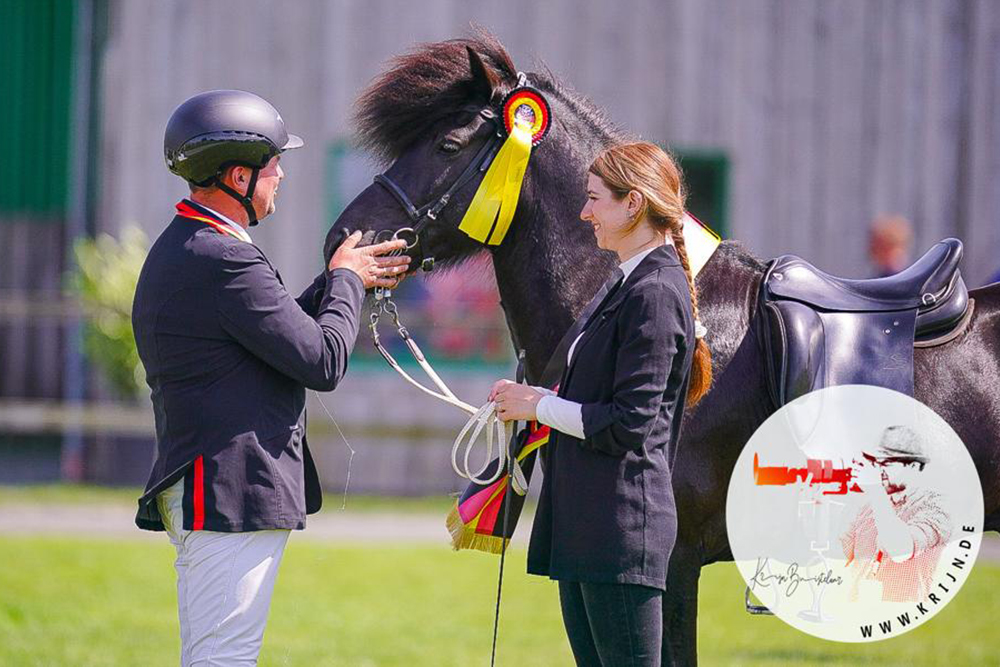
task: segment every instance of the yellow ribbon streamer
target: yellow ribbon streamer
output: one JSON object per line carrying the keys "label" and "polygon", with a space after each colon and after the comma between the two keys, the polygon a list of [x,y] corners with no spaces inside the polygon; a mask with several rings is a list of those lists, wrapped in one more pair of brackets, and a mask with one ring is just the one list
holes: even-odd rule
{"label": "yellow ribbon streamer", "polygon": [[721,238],[710,229],[694,219],[690,215],[684,214],[682,230],[692,276],[696,276],[706,264],[721,243]]}
{"label": "yellow ribbon streamer", "polygon": [[517,122],[487,172],[458,228],[476,241],[499,246],[509,229],[518,201],[532,146],[531,129]]}

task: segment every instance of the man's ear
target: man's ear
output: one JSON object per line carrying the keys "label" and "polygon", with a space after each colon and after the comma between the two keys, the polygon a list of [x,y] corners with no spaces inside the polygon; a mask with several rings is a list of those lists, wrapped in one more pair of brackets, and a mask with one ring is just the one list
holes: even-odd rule
{"label": "man's ear", "polygon": [[249,177],[248,169],[239,165],[231,167],[231,173],[234,183],[239,186],[247,185]]}
{"label": "man's ear", "polygon": [[499,76],[490,69],[483,61],[479,54],[470,47],[466,46],[470,64],[471,78],[471,86],[473,94],[487,103],[491,102],[494,94],[500,83]]}
{"label": "man's ear", "polygon": [[231,165],[224,168],[218,179],[230,188],[239,189],[247,184],[249,175],[247,168],[240,165]]}

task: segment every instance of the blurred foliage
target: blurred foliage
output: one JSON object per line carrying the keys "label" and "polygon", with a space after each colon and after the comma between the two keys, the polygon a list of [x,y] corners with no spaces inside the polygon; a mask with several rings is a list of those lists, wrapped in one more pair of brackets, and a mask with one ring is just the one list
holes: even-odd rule
{"label": "blurred foliage", "polygon": [[114,390],[123,398],[133,399],[139,397],[145,386],[144,372],[137,351],[131,323],[132,303],[140,270],[149,249],[149,239],[140,228],[130,226],[123,230],[120,240],[106,234],[100,234],[96,239],[79,239],[74,246],[76,264],[72,277],[72,286],[79,297],[87,316],[84,337],[84,350],[90,362],[100,369]]}

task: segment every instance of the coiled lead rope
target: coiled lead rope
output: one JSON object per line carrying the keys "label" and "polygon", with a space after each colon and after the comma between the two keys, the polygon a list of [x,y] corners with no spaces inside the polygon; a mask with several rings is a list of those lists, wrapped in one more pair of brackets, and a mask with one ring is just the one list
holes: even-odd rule
{"label": "coiled lead rope", "polygon": [[[477,408],[460,400],[435,371],[416,342],[402,323],[390,289],[380,287],[375,289],[375,305],[371,313],[369,326],[374,345],[385,361],[407,382],[421,391],[466,412],[470,417],[454,441],[452,451],[452,468],[458,476],[480,485],[489,485],[499,479],[509,466],[512,473],[512,488],[520,495],[527,493],[527,481],[519,464],[508,450],[514,425],[513,421],[505,423],[496,415],[496,403],[491,401]],[[398,333],[416,362],[437,388],[435,390],[420,383],[407,373],[381,342],[378,326],[383,314],[390,317]],[[472,469],[473,450],[485,430],[485,454],[482,465],[476,470]],[[399,238],[400,233],[413,234],[414,238],[408,243],[407,250],[416,245],[417,240],[412,228],[403,228],[392,235],[393,240]],[[497,467],[488,477],[483,477],[492,462],[495,446],[497,450]],[[376,241],[387,240],[376,236]]]}

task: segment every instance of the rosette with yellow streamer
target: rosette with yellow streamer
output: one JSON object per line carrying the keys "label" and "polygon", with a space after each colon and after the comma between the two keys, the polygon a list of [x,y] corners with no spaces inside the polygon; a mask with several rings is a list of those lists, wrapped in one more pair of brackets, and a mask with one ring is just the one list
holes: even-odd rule
{"label": "rosette with yellow streamer", "polygon": [[505,100],[502,113],[505,127],[508,135],[489,168],[458,228],[475,240],[488,245],[499,245],[509,229],[518,201],[532,148],[542,140],[550,127],[550,112],[548,104],[539,91],[530,87],[521,87],[512,91]]}

